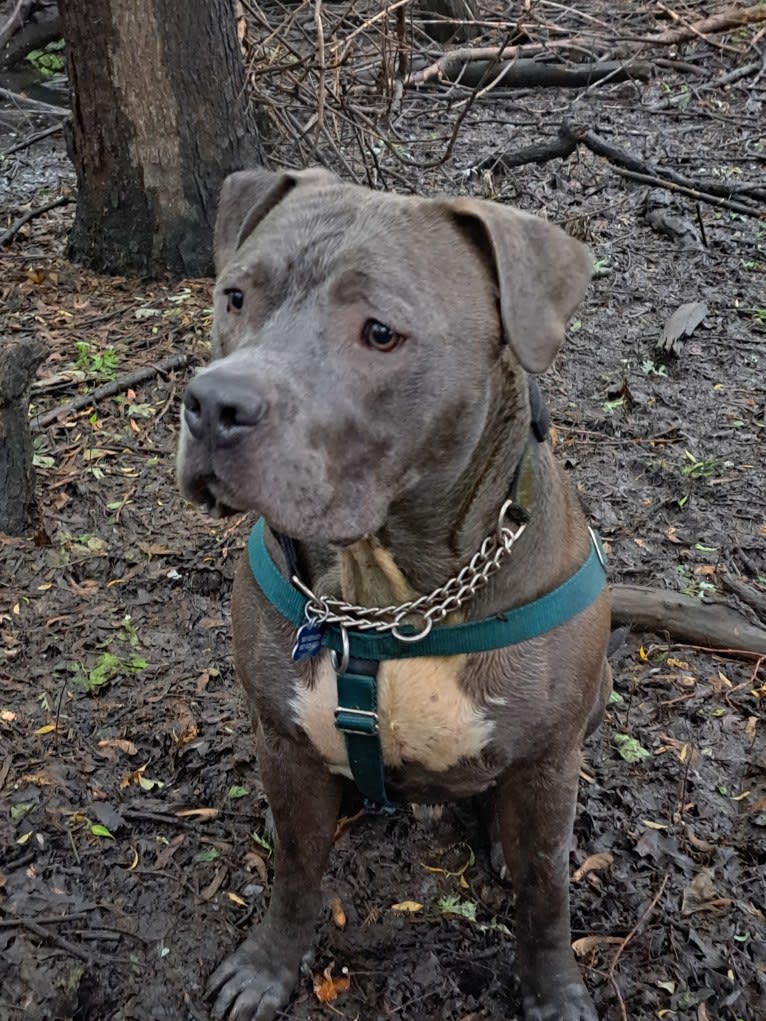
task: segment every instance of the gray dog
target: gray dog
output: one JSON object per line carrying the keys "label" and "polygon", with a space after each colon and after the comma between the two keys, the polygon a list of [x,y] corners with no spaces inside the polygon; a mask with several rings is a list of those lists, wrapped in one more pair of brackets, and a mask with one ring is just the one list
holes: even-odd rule
{"label": "gray dog", "polygon": [[254,721],[261,777],[273,812],[277,843],[273,891],[264,921],[211,976],[215,1017],[268,1021],[290,998],[320,907],[320,881],[330,850],[343,786],[351,776],[370,801],[433,803],[483,794],[490,801],[490,830],[515,886],[519,970],[526,1021],[594,1021],[597,1017],[570,948],[568,865],[582,743],[601,718],[612,680],[605,657],[610,612],[601,563],[576,497],[551,456],[533,374],[549,367],[590,278],[588,251],[554,225],[500,205],[471,199],[419,200],[343,184],[324,170],[277,174],[261,170],[234,174],[224,184],[217,221],[213,364],[195,376],[184,398],[178,468],[182,492],[215,514],[253,509],[263,516],[234,582],[233,603],[235,661]]}

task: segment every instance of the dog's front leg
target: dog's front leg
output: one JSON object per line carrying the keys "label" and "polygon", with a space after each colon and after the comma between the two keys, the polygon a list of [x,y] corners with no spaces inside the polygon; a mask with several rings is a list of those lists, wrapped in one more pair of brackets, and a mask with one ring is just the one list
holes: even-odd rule
{"label": "dog's front leg", "polygon": [[301,959],[310,946],[321,898],[320,884],[333,838],[341,797],[340,781],[323,768],[296,742],[266,731],[259,725],[257,731],[258,759],[261,777],[273,815],[276,841],[274,879],[269,907],[263,920],[237,950],[224,961],[211,976],[208,993],[216,996],[213,1015],[217,1020],[226,1016],[233,1021],[270,1021],[289,999],[295,986]]}
{"label": "dog's front leg", "polygon": [[576,801],[580,756],[577,751],[564,762],[531,763],[511,769],[497,789],[495,803],[502,847],[516,893],[516,925],[519,969],[522,987],[525,1021],[598,1021],[593,1003],[584,985],[571,948],[569,908],[569,851]]}

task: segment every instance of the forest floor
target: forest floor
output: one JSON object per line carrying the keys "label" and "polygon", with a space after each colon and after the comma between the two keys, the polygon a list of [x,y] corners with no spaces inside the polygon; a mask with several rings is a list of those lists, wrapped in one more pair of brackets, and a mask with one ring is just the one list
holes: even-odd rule
{"label": "forest floor", "polygon": [[[189,364],[85,405],[34,431],[41,523],[33,538],[0,538],[0,1013],[2,1021],[206,1019],[205,978],[264,911],[271,880],[271,851],[252,738],[230,659],[229,585],[250,524],[245,517],[211,522],[179,497],[173,472],[180,396],[192,370],[208,357],[210,280],[166,284],[101,276],[67,262],[64,248],[74,206],[63,206],[29,222],[0,253],[0,338],[35,334],[51,347],[32,392],[33,417],[90,393],[105,381],[183,353]],[[747,615],[766,594],[766,233],[764,194],[766,83],[763,24],[669,44],[634,44],[653,72],[645,79],[574,88],[495,89],[465,105],[473,90],[437,83],[405,89],[395,110],[368,94],[357,100],[382,142],[354,151],[343,137],[314,154],[340,172],[400,190],[486,195],[544,214],[589,240],[596,257],[596,276],[561,355],[541,383],[554,420],[556,448],[608,547],[611,578],[729,602]],[[571,860],[573,940],[601,1016],[610,1021],[757,1021],[766,1017],[766,664],[760,659],[674,644],[666,634],[630,634],[613,661],[616,693],[601,727],[588,744]],[[490,873],[486,843],[468,805],[447,808],[440,823],[418,821],[406,808],[393,818],[355,817],[338,830],[314,952],[285,1018],[438,1021],[520,1018],[519,991],[514,981],[513,892]],[[569,157],[505,170],[490,163],[500,152],[552,141],[566,116],[644,161],[705,182],[724,183],[761,218],[619,175],[614,164],[582,145]],[[673,28],[662,5],[531,3],[529,39],[598,32],[637,39]],[[29,208],[73,190],[73,173],[58,134],[2,157],[0,230]],[[670,355],[660,347],[664,328],[680,305],[705,302],[704,318]],[[1,152],[50,122],[0,112]],[[722,5],[685,3],[680,10],[689,23]],[[351,984],[327,1003],[323,971]],[[615,736],[628,734],[637,762],[623,759]],[[754,598],[737,601],[724,582],[736,578]],[[286,163],[304,154],[286,141],[275,151]],[[308,47],[314,24],[309,11],[297,42]],[[496,46],[507,34],[486,29]]]}

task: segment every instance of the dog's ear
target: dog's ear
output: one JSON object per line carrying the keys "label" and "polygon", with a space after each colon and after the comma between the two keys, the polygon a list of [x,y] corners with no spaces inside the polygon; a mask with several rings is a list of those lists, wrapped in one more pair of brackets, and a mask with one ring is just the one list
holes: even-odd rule
{"label": "dog's ear", "polygon": [[296,187],[329,185],[339,181],[331,172],[318,167],[296,172],[274,172],[263,169],[246,170],[232,173],[225,179],[220,196],[214,234],[215,270],[218,274],[237,249],[269,212]]}
{"label": "dog's ear", "polygon": [[489,201],[469,199],[457,199],[446,202],[451,213],[479,246],[495,272],[499,291],[501,316],[505,337],[524,369],[534,373],[542,372],[549,366],[563,342],[566,324],[585,293],[591,275],[592,259],[588,248],[568,235],[560,228],[538,217]]}

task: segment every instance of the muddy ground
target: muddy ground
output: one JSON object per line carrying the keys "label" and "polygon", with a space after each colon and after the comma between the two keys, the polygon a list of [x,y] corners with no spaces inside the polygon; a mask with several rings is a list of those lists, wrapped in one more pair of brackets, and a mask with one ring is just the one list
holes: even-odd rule
{"label": "muddy ground", "polygon": [[[203,985],[212,968],[263,913],[271,881],[270,845],[253,744],[229,656],[229,590],[248,520],[208,521],[175,492],[174,459],[179,397],[194,366],[206,358],[210,280],[161,283],[101,277],[67,263],[64,254],[71,206],[31,221],[0,254],[0,338],[34,333],[51,346],[32,395],[34,416],[92,391],[107,379],[186,351],[192,363],[61,417],[34,433],[41,523],[34,537],[0,540],[0,1019],[198,1020],[209,1016]],[[412,191],[490,194],[565,223],[594,247],[598,271],[561,356],[541,382],[554,419],[556,445],[609,549],[611,577],[727,601],[758,622],[747,601],[738,603],[723,583],[730,576],[762,598],[766,592],[766,227],[763,220],[663,190],[683,228],[673,236],[652,227],[645,214],[658,203],[646,184],[618,176],[613,165],[582,146],[567,159],[481,174],[478,164],[499,151],[552,140],[566,113],[640,158],[702,180],[763,185],[766,76],[758,69],[732,83],[701,88],[762,57],[766,43],[755,27],[670,46],[641,45],[640,57],[655,62],[651,78],[582,89],[498,90],[475,100],[459,126],[454,147],[438,168],[408,166],[445,153],[467,92],[441,85],[406,91],[392,128],[372,97],[367,115],[396,147],[379,146],[371,166],[380,184]],[[673,644],[666,634],[630,635],[614,659],[616,695],[601,729],[588,745],[571,861],[573,937],[586,981],[605,1020],[756,1021],[766,1016],[766,668],[762,661]],[[341,827],[325,886],[327,908],[318,924],[314,957],[284,1018],[444,1021],[521,1017],[513,960],[513,892],[490,873],[486,843],[468,804],[447,810],[440,823],[416,821],[407,807],[391,820],[357,815]],[[72,187],[74,174],[55,135],[2,159],[2,224]],[[578,4],[581,13],[616,35],[644,36],[669,27],[661,6]],[[657,348],[670,315],[688,302],[706,302],[705,319],[671,357]],[[594,24],[560,4],[531,4],[533,15],[566,31],[592,30]],[[5,112],[2,150],[48,123]],[[319,1002],[313,979],[327,969],[351,983],[333,1002]],[[320,146],[319,155],[341,172],[366,170],[359,153],[343,152],[347,167]],[[623,760],[615,736],[632,737],[638,761]],[[717,7],[687,2],[682,15],[690,21]],[[288,162],[297,150],[283,139],[276,154]],[[394,908],[407,900],[422,906],[412,913]]]}

